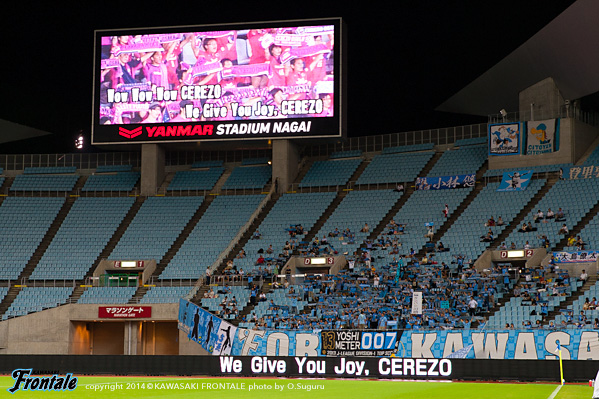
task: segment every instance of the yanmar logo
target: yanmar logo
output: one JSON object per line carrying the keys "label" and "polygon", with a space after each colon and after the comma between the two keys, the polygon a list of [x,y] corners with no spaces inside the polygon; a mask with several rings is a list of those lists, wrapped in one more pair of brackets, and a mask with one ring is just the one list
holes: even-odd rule
{"label": "yanmar logo", "polygon": [[129,139],[131,139],[138,136],[142,134],[142,127],[138,127],[132,130],[129,130],[122,127],[119,127],[119,135],[120,135]]}
{"label": "yanmar logo", "polygon": [[194,136],[211,136],[214,130],[214,126],[210,124],[211,125],[182,125],[160,126],[147,126],[143,127],[141,126],[131,130],[119,126],[119,135],[128,139],[132,139],[146,132],[148,138],[169,137]]}

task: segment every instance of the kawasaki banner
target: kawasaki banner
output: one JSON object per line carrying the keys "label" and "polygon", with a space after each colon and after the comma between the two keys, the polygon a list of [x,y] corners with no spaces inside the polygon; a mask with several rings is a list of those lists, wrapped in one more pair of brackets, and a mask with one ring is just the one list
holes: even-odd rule
{"label": "kawasaki banner", "polygon": [[477,331],[465,329],[443,330],[387,330],[383,331],[329,330],[298,331],[292,330],[258,330],[235,327],[196,305],[181,299],[179,311],[179,329],[213,355],[250,356],[295,356],[303,358],[307,356],[395,356],[409,358],[456,358],[479,359],[526,359],[545,360],[556,359],[555,351],[559,342],[564,360],[599,360],[599,331],[592,329],[590,323],[587,328],[555,330],[541,329],[519,330]]}

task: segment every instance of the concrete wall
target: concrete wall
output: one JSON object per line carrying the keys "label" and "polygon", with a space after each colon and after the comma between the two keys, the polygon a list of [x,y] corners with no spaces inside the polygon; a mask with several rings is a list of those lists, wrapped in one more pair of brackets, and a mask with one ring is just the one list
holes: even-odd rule
{"label": "concrete wall", "polygon": [[561,108],[565,104],[565,100],[562,95],[558,87],[553,79],[549,77],[523,90],[519,94],[519,112],[521,116],[520,120],[535,120],[552,119],[559,116]]}
{"label": "concrete wall", "polygon": [[[107,305],[83,304],[71,304],[0,322],[0,354],[120,354],[142,354],[145,344],[145,349],[165,354],[208,355],[196,342],[188,340],[187,336],[176,328],[178,320],[178,304],[152,304],[152,315],[150,319],[121,320],[103,319],[102,323],[98,318],[98,307]],[[147,332],[145,337],[139,334],[140,323],[144,323]],[[131,345],[129,345],[129,323],[131,323]],[[157,324],[153,328],[150,324]]]}
{"label": "concrete wall", "polygon": [[148,196],[155,195],[158,188],[162,182],[165,176],[165,153],[162,147],[156,144],[142,144],[141,165],[141,195]]}
{"label": "concrete wall", "polygon": [[571,125],[571,129],[574,133],[573,155],[576,162],[583,156],[593,143],[599,136],[599,128],[588,125],[576,119],[571,118],[564,120]]}
{"label": "concrete wall", "polygon": [[[489,156],[489,169],[518,168],[532,168],[539,165],[549,165],[563,163],[571,163],[575,162],[574,151],[575,135],[572,129],[574,128],[572,119],[562,118],[560,121],[559,139],[560,145],[558,151],[549,154],[531,155],[522,154],[505,156]],[[523,130],[522,135],[527,134]],[[521,151],[525,152],[524,146]]]}
{"label": "concrete wall", "polygon": [[278,193],[284,193],[294,180],[299,171],[300,155],[300,150],[297,144],[291,140],[273,140],[272,169],[272,173],[273,185],[277,178],[278,180]]}

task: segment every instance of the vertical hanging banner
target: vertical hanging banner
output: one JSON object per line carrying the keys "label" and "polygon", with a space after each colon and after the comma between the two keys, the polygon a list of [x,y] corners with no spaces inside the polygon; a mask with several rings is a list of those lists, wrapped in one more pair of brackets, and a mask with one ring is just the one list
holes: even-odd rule
{"label": "vertical hanging banner", "polygon": [[519,171],[507,172],[503,173],[502,181],[496,191],[522,191],[526,189],[530,182],[533,172],[532,170],[527,170],[525,171]]}
{"label": "vertical hanging banner", "polygon": [[522,127],[520,122],[515,123],[493,124],[488,125],[489,143],[489,155],[511,155],[520,154],[520,139]]}
{"label": "vertical hanging banner", "polygon": [[422,292],[415,292],[413,293],[412,304],[412,309],[411,313],[414,314],[422,315],[423,308],[422,306],[422,302],[423,296]]}
{"label": "vertical hanging banner", "polygon": [[558,119],[548,119],[550,120],[532,121],[527,122],[527,134],[526,155],[537,155],[551,153],[557,150],[556,143],[559,128]]}

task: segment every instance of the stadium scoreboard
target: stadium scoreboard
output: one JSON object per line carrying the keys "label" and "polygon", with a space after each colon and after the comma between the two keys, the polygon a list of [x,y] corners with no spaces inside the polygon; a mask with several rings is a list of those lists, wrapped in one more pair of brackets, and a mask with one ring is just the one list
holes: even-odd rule
{"label": "stadium scoreboard", "polygon": [[346,107],[344,57],[344,24],[340,18],[260,22],[237,24],[189,26],[95,31],[92,144],[155,143],[189,142],[209,140],[316,138],[335,138],[344,136]]}

